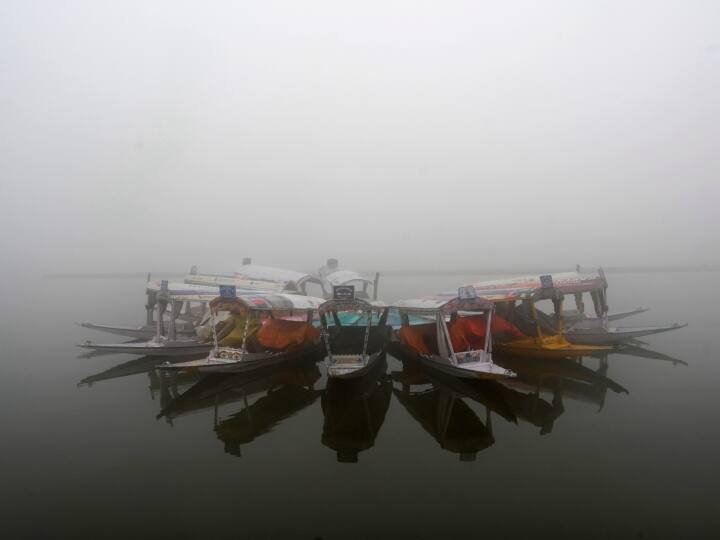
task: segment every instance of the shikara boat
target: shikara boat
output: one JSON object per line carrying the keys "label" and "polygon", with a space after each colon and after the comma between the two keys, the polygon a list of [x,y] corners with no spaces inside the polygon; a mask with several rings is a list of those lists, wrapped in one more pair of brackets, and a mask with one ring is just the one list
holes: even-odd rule
{"label": "shikara boat", "polygon": [[252,264],[249,259],[245,259],[242,266],[233,273],[227,274],[201,274],[197,272],[197,268],[193,267],[188,275],[184,279],[185,283],[204,285],[222,285],[235,286],[240,289],[252,289],[265,291],[307,295],[315,294],[320,297],[326,296],[326,290],[320,278],[307,273],[278,268]]}
{"label": "shikara boat", "polygon": [[580,344],[594,344],[598,343],[609,344],[622,344],[634,339],[682,328],[688,325],[675,323],[670,325],[642,327],[629,327],[585,328],[577,326],[572,326],[566,330],[565,335],[569,342]]}
{"label": "shikara boat", "polygon": [[[532,318],[534,322],[544,328],[544,339],[548,349],[556,349],[560,355],[565,343],[552,336],[562,335],[567,342],[580,345],[614,345],[649,335],[665,332],[687,326],[683,324],[643,327],[610,327],[609,322],[647,311],[644,307],[621,313],[609,314],[607,302],[607,282],[604,272],[600,268],[596,273],[566,272],[551,274],[519,277],[490,281],[472,283],[479,296],[490,298],[495,302],[509,303],[530,298],[532,303],[539,299],[551,297],[547,291],[551,288],[554,292],[555,312],[553,316],[549,316],[526,302],[524,306],[525,318]],[[576,310],[565,310],[562,303],[566,295],[574,295]],[[595,312],[595,318],[585,314],[585,295],[590,296]],[[559,325],[561,317],[562,330],[558,331],[555,327]],[[560,312],[556,303],[560,301]],[[512,320],[519,326],[518,321]]]}
{"label": "shikara boat", "polygon": [[[476,296],[472,287],[460,289],[455,297],[438,296],[398,301],[392,305],[400,314],[402,325],[396,332],[398,344],[409,353],[414,353],[420,361],[451,375],[460,377],[488,379],[510,377],[515,376],[513,372],[493,363],[491,350],[492,342],[491,328],[493,313],[493,302]],[[429,323],[417,324],[409,324],[411,315],[435,320]]]}
{"label": "shikara boat", "polygon": [[[326,264],[318,270],[317,274],[323,285],[325,292],[327,298],[331,297],[335,286],[353,286],[355,290],[355,297],[368,300],[372,297],[373,300],[377,300],[378,296],[379,273],[375,274],[374,280],[370,280],[359,273],[352,270],[341,269],[337,259],[332,258],[327,260]],[[372,294],[369,292],[372,288]]]}
{"label": "shikara boat", "polygon": [[374,364],[366,376],[346,381],[335,379],[329,379],[321,397],[321,406],[324,418],[321,441],[323,445],[335,451],[338,463],[357,463],[360,453],[372,447],[384,422],[391,401],[392,389],[391,381],[387,375],[387,364],[384,357]]}
{"label": "shikara boat", "polygon": [[230,313],[221,336],[214,325],[210,354],[204,359],[172,364],[166,363],[159,365],[158,369],[167,371],[196,370],[203,372],[242,372],[319,352],[320,331],[312,325],[314,316],[323,300],[315,297],[277,293],[259,292],[237,295],[232,287],[222,291],[224,296],[215,298],[209,305],[213,319],[220,312]]}
{"label": "shikara boat", "polygon": [[[493,321],[494,350],[499,353],[541,358],[556,357],[576,357],[611,350],[611,347],[600,345],[582,345],[569,342],[565,337],[564,327],[562,293],[551,287],[527,290],[507,291],[479,291],[483,298],[495,304],[496,314]],[[555,317],[548,316],[536,307],[536,302],[545,299],[551,299],[555,310]]]}
{"label": "shikara boat", "polygon": [[[388,306],[384,304],[372,304],[364,300],[350,296],[335,296],[335,299],[324,302],[319,308],[323,342],[325,346],[329,378],[350,379],[365,376],[384,354],[385,348],[391,337],[391,329],[387,324]],[[336,286],[335,291],[355,291],[352,287]],[[340,314],[354,314],[355,318],[341,318]],[[379,318],[375,320],[374,313],[379,313]]]}
{"label": "shikara boat", "polygon": [[[104,344],[86,341],[77,345],[94,351],[155,356],[186,356],[207,353],[213,345],[200,335],[209,335],[209,317],[200,315],[207,313],[207,306],[219,293],[219,287],[172,283],[163,280],[158,286],[154,299],[155,315],[154,319],[155,333],[151,340],[137,342]],[[178,332],[178,321],[182,321],[181,316],[183,310],[195,318],[195,322],[183,321],[191,325],[193,335]],[[256,291],[240,290],[236,294],[245,294]],[[163,316],[169,309],[169,317]]]}
{"label": "shikara boat", "polygon": [[184,302],[184,305],[175,306],[175,311],[166,309],[170,306],[163,295],[158,302],[162,287],[165,287],[165,293],[171,294],[180,293],[192,294],[197,293],[219,294],[217,286],[207,287],[162,281],[151,281],[149,274],[145,292],[147,299],[145,306],[146,316],[145,324],[134,326],[99,324],[88,322],[77,323],[82,327],[116,335],[128,337],[137,340],[151,340],[157,333],[158,321],[161,326],[169,328],[171,322],[169,317],[174,317],[175,330],[177,335],[193,336],[195,332],[195,327],[203,311],[194,306],[192,301]]}

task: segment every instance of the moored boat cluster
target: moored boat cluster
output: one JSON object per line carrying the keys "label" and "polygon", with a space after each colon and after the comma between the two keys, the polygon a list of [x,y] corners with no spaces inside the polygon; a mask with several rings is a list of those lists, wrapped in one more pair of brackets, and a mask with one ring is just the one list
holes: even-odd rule
{"label": "moored boat cluster", "polygon": [[[236,272],[224,275],[198,273],[194,267],[182,282],[148,281],[145,325],[128,327],[83,323],[85,327],[135,339],[130,343],[100,344],[88,341],[78,345],[96,352],[113,352],[166,357],[156,365],[160,371],[245,372],[320,352],[325,355],[329,378],[348,379],[364,377],[383,357],[388,346],[399,358],[410,358],[448,376],[475,379],[499,379],[515,377],[515,371],[494,361],[494,354],[533,358],[569,358],[609,351],[630,344],[642,336],[682,328],[679,324],[648,327],[614,327],[612,322],[646,311],[642,308],[622,313],[610,313],[607,304],[608,283],[602,270],[593,273],[569,272],[460,284],[457,289],[388,303],[378,300],[379,273],[372,279],[342,268],[331,258],[323,268],[313,274],[256,265],[247,260]],[[564,307],[568,297],[575,301],[572,311]],[[182,357],[203,356],[187,360]]]}

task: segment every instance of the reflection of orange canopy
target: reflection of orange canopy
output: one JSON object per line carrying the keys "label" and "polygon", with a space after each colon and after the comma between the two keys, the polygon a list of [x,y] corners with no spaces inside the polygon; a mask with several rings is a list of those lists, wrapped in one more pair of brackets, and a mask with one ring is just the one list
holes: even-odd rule
{"label": "reflection of orange canopy", "polygon": [[319,331],[309,323],[304,321],[297,321],[278,319],[267,319],[257,332],[256,337],[260,345],[266,349],[277,350],[284,350],[293,345],[300,345],[314,341],[319,337]]}

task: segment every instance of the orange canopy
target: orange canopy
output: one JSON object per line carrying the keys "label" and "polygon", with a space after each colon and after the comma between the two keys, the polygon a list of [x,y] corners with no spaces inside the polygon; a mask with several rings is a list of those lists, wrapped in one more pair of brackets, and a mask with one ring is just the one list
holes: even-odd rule
{"label": "orange canopy", "polygon": [[309,322],[278,319],[267,319],[257,332],[256,336],[257,340],[262,347],[273,350],[284,350],[294,345],[301,345],[316,340],[319,336],[319,330],[314,327]]}
{"label": "orange canopy", "polygon": [[420,354],[432,354],[437,352],[436,324],[432,323],[419,325],[405,326],[401,327],[399,333],[399,337],[402,343],[413,349]]}

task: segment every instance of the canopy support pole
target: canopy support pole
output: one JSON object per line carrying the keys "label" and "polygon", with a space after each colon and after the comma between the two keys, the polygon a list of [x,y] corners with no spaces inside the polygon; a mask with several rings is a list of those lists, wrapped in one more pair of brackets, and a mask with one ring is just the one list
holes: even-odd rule
{"label": "canopy support pole", "polygon": [[364,340],[361,359],[364,359],[366,357],[368,346],[373,314],[372,309],[366,312],[368,319],[366,329],[364,335]]}
{"label": "canopy support pole", "polygon": [[145,306],[146,310],[146,325],[149,326],[153,325],[153,321],[155,308],[157,303],[156,292],[152,291],[147,291],[147,302]]}
{"label": "canopy support pole", "polygon": [[327,324],[326,313],[321,313],[320,317],[322,329],[322,338],[324,342],[327,351],[327,355],[329,363],[332,364],[333,360],[331,348],[330,344],[328,328]]}
{"label": "canopy support pole", "polygon": [[[452,343],[447,326],[443,312],[438,312],[437,317],[437,322],[442,334],[443,339],[442,341],[447,344],[445,353],[449,351],[449,359],[453,365],[457,365],[457,360],[455,356],[455,352],[453,348]],[[438,347],[440,344],[442,340],[438,339]],[[439,334],[438,338],[442,337]]]}
{"label": "canopy support pole", "polygon": [[486,323],[485,342],[485,346],[484,350],[486,357],[487,361],[492,361],[490,356],[492,339],[491,332],[491,328],[493,313],[492,309],[487,312]]}
{"label": "canopy support pole", "polygon": [[541,327],[538,319],[537,310],[534,299],[530,299],[530,304],[533,320],[536,326],[537,340],[540,343],[543,339],[543,335]]}
{"label": "canopy support pole", "polygon": [[243,355],[247,353],[246,345],[249,326],[249,322],[251,314],[248,310],[247,316],[246,314],[244,329],[243,334],[243,338],[241,347],[241,351]]}
{"label": "canopy support pole", "polygon": [[214,347],[214,351],[217,352],[219,348],[219,346],[216,328],[216,322],[214,309],[210,308],[211,325]]}

